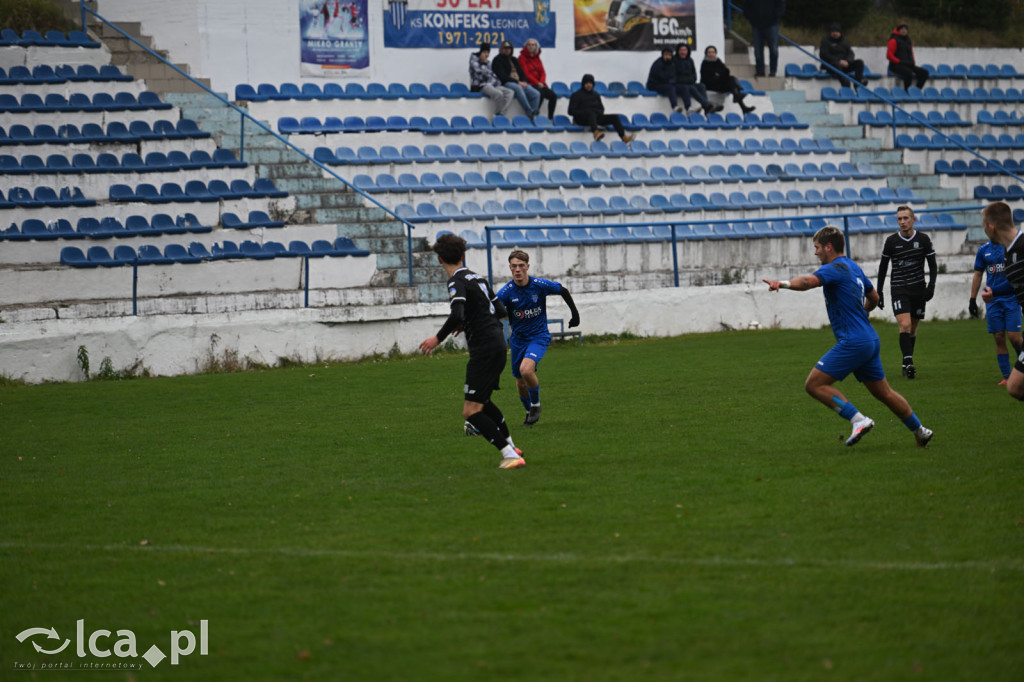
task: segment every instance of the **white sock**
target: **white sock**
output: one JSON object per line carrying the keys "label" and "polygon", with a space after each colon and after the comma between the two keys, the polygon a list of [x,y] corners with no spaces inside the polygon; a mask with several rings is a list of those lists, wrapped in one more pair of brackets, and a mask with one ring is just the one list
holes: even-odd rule
{"label": "white sock", "polygon": [[511,442],[509,444],[503,448],[502,448],[501,452],[503,458],[512,459],[516,459],[520,457],[516,452]]}
{"label": "white sock", "polygon": [[859,422],[869,419],[858,411],[851,419],[851,423],[856,424]]}

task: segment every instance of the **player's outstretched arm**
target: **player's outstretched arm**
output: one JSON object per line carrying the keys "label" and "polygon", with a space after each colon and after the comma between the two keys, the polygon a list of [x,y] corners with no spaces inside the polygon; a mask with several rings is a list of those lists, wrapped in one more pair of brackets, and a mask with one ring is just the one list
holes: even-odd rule
{"label": "player's outstretched arm", "polygon": [[769,291],[777,291],[781,289],[792,289],[798,291],[806,291],[821,286],[821,280],[815,275],[808,275],[795,278],[791,280],[784,280],[780,281],[774,280],[761,280],[769,286]]}

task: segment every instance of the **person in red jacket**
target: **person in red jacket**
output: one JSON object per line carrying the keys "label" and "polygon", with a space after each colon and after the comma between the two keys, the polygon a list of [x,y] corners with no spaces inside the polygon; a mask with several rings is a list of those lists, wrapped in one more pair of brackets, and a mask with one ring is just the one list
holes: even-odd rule
{"label": "person in red jacket", "polygon": [[530,38],[526,42],[519,56],[519,61],[525,80],[539,92],[542,99],[548,101],[548,119],[553,118],[556,105],[557,96],[548,86],[545,69],[540,57],[541,51],[540,45],[536,39]]}
{"label": "person in red jacket", "polygon": [[915,78],[917,87],[922,88],[927,80],[929,75],[928,71],[916,65],[913,48],[913,43],[908,34],[909,32],[908,25],[902,21],[894,30],[888,41],[886,57],[889,62],[889,71],[895,76],[903,80],[905,90],[910,87]]}

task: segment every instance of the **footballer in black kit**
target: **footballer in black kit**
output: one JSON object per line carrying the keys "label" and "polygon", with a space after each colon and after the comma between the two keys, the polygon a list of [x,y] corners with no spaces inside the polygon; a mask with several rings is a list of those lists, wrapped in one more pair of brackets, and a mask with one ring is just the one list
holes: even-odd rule
{"label": "footballer in black kit", "polygon": [[[933,298],[937,272],[936,256],[929,235],[914,229],[915,217],[910,207],[902,206],[897,209],[897,220],[900,230],[887,238],[884,244],[878,270],[877,289],[880,297],[879,308],[884,307],[883,287],[891,261],[892,273],[890,284],[890,305],[899,327],[899,338],[902,355],[903,375],[910,379],[915,378],[917,371],[913,361],[918,324],[925,316],[926,302]],[[925,262],[929,270],[927,282],[925,276]]]}
{"label": "footballer in black kit", "polygon": [[427,355],[450,335],[461,331],[465,333],[469,354],[465,375],[463,417],[467,424],[467,434],[480,434],[502,453],[501,469],[516,469],[526,465],[521,451],[515,447],[502,412],[491,400],[491,393],[499,388],[499,381],[507,360],[507,348],[500,319],[508,314],[503,305],[494,294],[485,278],[469,270],[463,265],[466,247],[465,240],[449,232],[438,237],[433,249],[449,277],[447,285],[450,303],[450,313],[438,333],[420,343],[420,351]]}

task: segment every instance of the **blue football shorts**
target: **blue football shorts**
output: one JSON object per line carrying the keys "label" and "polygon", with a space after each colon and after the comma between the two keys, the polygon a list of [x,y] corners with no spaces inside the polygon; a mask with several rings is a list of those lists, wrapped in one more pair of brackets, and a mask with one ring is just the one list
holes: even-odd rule
{"label": "blue football shorts", "polygon": [[527,358],[532,359],[538,366],[542,358],[543,358],[550,343],[550,338],[536,338],[523,341],[517,341],[514,337],[511,342],[511,351],[512,373],[515,378],[521,378],[520,367],[523,360]]}
{"label": "blue football shorts", "polygon": [[1002,331],[1015,332],[1020,332],[1022,328],[1022,317],[1021,308],[1014,297],[995,298],[992,303],[986,304],[986,321],[989,334]]}
{"label": "blue football shorts", "polygon": [[827,352],[816,364],[817,369],[840,381],[852,373],[859,382],[883,380],[885,376],[880,357],[880,341],[875,339],[856,342],[840,341]]}

